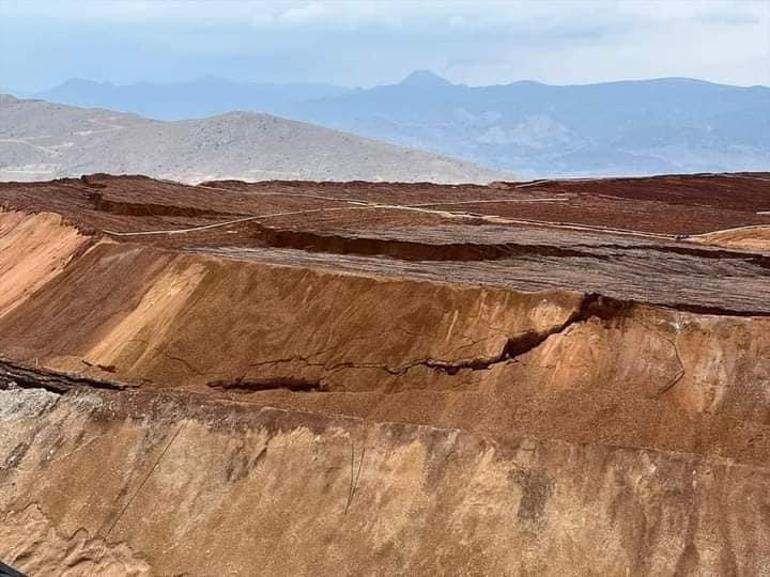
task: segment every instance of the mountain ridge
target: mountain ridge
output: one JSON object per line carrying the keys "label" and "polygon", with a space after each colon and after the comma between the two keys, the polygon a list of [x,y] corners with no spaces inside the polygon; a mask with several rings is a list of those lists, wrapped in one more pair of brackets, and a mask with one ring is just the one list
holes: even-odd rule
{"label": "mountain ridge", "polygon": [[116,174],[139,174],[186,182],[225,179],[253,181],[276,179],[305,180],[432,181],[449,183],[490,181],[512,176],[503,172],[486,169],[468,162],[426,152],[405,148],[301,121],[290,120],[269,114],[246,111],[231,111],[207,118],[166,121],[150,119],[131,113],[118,112],[103,108],[82,108],[36,100],[23,100],[0,96],[0,180],[37,180],[101,172]]}
{"label": "mountain ridge", "polygon": [[318,83],[273,84],[237,82],[214,78],[175,84],[143,83],[123,86],[85,81],[66,84],[34,96],[75,105],[101,106],[159,119],[199,118],[236,109],[273,114],[395,144],[445,154],[528,177],[570,177],[635,175],[716,171],[766,170],[770,164],[770,88],[765,86],[735,86],[690,78],[674,77],[643,80],[633,79],[575,85],[554,85],[528,80],[485,86],[458,85],[428,70],[416,70],[397,83],[356,89]]}

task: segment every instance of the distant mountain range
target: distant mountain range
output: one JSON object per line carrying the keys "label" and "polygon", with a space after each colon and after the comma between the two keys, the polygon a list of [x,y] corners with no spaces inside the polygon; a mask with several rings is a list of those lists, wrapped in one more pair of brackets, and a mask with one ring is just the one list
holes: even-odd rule
{"label": "distant mountain range", "polygon": [[48,91],[25,95],[50,101],[78,106],[99,107],[138,114],[150,118],[164,120],[177,120],[206,117],[234,111],[245,111],[277,114],[302,103],[327,98],[334,98],[351,93],[349,89],[326,84],[306,83],[273,84],[265,83],[238,83],[223,79],[207,77],[195,81],[170,84],[139,83],[128,85],[116,85],[109,83],[77,79],[70,80]]}
{"label": "distant mountain range", "polygon": [[122,86],[74,79],[37,96],[50,100],[81,106],[100,106],[162,119],[199,117],[234,110],[257,111],[310,122],[364,136],[459,157],[487,166],[514,172],[521,176],[575,176],[755,170],[770,169],[770,88],[761,86],[745,88],[677,78],[556,87],[526,80],[504,85],[471,87],[450,82],[427,71],[416,71],[398,84],[364,89],[350,89],[324,84],[275,84],[237,83],[215,78],[177,84],[137,84]]}
{"label": "distant mountain range", "polygon": [[263,114],[232,112],[208,118],[174,121],[150,120],[137,115],[96,108],[82,108],[36,100],[23,100],[0,94],[0,180],[39,180],[98,172],[140,174],[188,182],[232,178],[252,181],[277,179],[306,180],[430,181],[447,183],[492,181],[512,176],[501,172],[485,169],[468,162],[380,142],[322,127]]}

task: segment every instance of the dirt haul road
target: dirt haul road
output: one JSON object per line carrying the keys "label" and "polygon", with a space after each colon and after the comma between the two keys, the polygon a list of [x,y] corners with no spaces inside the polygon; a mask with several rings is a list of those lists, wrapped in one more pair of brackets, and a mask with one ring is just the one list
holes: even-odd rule
{"label": "dirt haul road", "polygon": [[32,575],[647,575],[770,575],[770,281],[770,256],[763,243],[770,210],[770,182],[765,175],[739,174],[454,186],[349,183],[221,182],[187,186],[140,177],[93,176],[42,183],[0,185],[0,559]]}

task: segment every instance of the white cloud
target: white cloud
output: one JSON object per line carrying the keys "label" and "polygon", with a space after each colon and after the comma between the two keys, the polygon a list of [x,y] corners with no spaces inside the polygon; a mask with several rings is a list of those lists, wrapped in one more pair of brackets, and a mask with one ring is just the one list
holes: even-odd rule
{"label": "white cloud", "polygon": [[[439,1],[385,0],[167,0],[0,0],[0,60],[5,82],[33,82],[33,76],[58,79],[57,74],[88,76],[95,59],[119,81],[136,80],[127,71],[145,70],[148,78],[173,75],[192,77],[208,74],[227,74],[241,79],[328,80],[353,85],[395,81],[415,68],[431,68],[455,81],[482,84],[529,78],[556,83],[584,82],[656,76],[689,76],[739,84],[770,83],[770,0],[443,0]],[[152,47],[153,58],[147,59],[147,46]]]}
{"label": "white cloud", "polygon": [[608,22],[621,17],[633,18],[640,22],[671,22],[677,20],[695,20],[743,23],[767,20],[770,4],[765,0],[459,0],[448,1],[376,0],[49,0],[0,0],[0,14],[9,17],[46,17],[69,20],[102,19],[130,22],[158,20],[195,21],[243,21],[244,17],[252,19],[259,26],[281,26],[304,27],[345,25],[376,25],[391,26],[395,23],[420,26],[430,22],[447,24],[453,28],[480,31],[491,28],[522,27],[534,22],[548,27],[568,25],[576,20],[595,19]]}

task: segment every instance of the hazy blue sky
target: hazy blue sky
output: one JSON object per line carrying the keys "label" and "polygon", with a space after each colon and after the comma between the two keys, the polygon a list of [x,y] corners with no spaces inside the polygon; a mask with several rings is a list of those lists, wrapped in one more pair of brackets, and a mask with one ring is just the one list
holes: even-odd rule
{"label": "hazy blue sky", "polygon": [[211,0],[206,1],[90,0],[0,0],[0,85],[21,90],[43,89],[72,77],[127,83],[135,81],[177,81],[212,75],[247,81],[322,81],[357,87],[395,82],[414,69],[428,68],[456,82],[487,84],[531,79],[554,83],[580,83],[631,78],[685,76],[741,85],[770,84],[770,0],[544,1],[427,0],[269,1]]}

